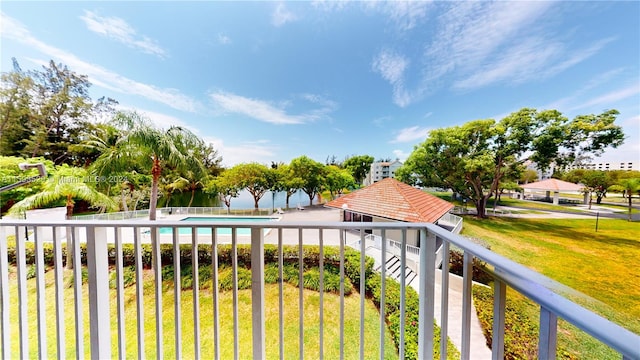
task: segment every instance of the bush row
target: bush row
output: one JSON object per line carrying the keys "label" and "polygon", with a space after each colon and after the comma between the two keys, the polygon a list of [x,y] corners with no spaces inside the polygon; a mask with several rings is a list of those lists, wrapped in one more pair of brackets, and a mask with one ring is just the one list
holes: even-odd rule
{"label": "bush row", "polygon": [[[472,261],[473,270],[472,271],[472,279],[477,282],[488,285],[493,281],[492,276],[485,271],[486,263],[474,257]],[[463,261],[464,255],[461,251],[455,250],[450,250],[449,263],[449,272],[461,276],[463,275],[463,271],[464,263]]]}
{"label": "bush row", "polygon": [[[532,321],[527,315],[524,302],[509,301],[507,297],[505,308],[504,359],[508,360],[521,359],[537,359],[538,337],[539,326],[535,320]],[[488,346],[492,347],[493,323],[493,289],[482,286],[474,285],[472,290],[473,294],[474,303]],[[576,358],[559,346],[557,352],[559,358],[568,359]]]}

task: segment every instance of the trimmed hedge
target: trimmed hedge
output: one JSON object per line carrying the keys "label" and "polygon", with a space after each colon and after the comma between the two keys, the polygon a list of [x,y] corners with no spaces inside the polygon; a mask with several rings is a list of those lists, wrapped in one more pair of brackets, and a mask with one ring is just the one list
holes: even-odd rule
{"label": "trimmed hedge", "polygon": [[[493,281],[493,277],[483,270],[486,268],[486,263],[474,257],[472,261],[473,270],[472,271],[472,280],[487,285]],[[449,263],[449,272],[457,275],[462,276],[464,264],[463,260],[464,256],[462,252],[457,250],[450,250]]]}
{"label": "trimmed hedge", "polygon": [[[517,302],[511,301],[507,298],[505,308],[504,359],[508,360],[523,359],[537,359],[538,351],[537,352],[539,326],[536,321],[529,318],[522,302]],[[493,324],[493,289],[481,286],[474,285],[472,291],[477,314],[480,321],[487,344],[491,348],[492,344]],[[576,358],[559,346],[557,352],[559,358],[568,359]]]}

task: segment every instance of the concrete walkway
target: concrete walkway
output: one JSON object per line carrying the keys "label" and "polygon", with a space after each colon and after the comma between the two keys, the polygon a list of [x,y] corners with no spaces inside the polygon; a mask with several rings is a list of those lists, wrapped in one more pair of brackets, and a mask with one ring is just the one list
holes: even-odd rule
{"label": "concrete walkway", "polygon": [[[449,279],[448,320],[448,335],[453,344],[459,349],[461,348],[462,328],[462,279],[450,273]],[[285,222],[292,221],[305,221],[334,222],[340,220],[340,210],[316,207],[301,211],[297,210],[288,210],[282,217],[281,221]],[[491,359],[491,351],[487,345],[475,308],[472,302],[471,324],[470,358],[480,360]],[[442,274],[440,270],[436,270],[435,287],[434,291],[435,301],[435,319],[437,324],[441,326],[441,286]],[[323,244],[339,246],[339,231],[325,230],[323,237]],[[305,245],[317,245],[319,241],[318,231],[304,230],[303,237]],[[298,230],[283,230],[283,244],[298,244]],[[370,246],[365,252],[379,264],[381,257],[380,251]],[[265,238],[265,243],[277,243],[277,232],[272,231]],[[346,243],[358,241],[360,236],[346,232]],[[419,281],[414,281],[411,286],[418,292]]]}

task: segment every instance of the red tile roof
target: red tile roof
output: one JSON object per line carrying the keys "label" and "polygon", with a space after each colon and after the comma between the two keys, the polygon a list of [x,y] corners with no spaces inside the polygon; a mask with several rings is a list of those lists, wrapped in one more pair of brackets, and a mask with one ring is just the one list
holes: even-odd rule
{"label": "red tile roof", "polygon": [[450,203],[392,178],[388,178],[329,202],[325,206],[342,209],[343,205],[347,204],[348,210],[363,214],[406,222],[427,222],[434,223],[455,206]]}
{"label": "red tile roof", "polygon": [[523,189],[534,190],[557,191],[581,191],[583,188],[583,186],[576,184],[556,179],[548,179],[536,182],[522,185],[520,185]]}

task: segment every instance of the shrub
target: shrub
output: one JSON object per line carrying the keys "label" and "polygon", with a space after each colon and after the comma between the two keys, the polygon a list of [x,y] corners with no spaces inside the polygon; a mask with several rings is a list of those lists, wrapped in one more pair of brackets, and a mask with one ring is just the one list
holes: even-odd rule
{"label": "shrub", "polygon": [[[521,302],[510,301],[507,297],[505,308],[504,359],[537,359],[537,354],[538,336],[539,326],[535,320],[532,321],[526,314],[525,304]],[[472,291],[477,314],[488,346],[492,347],[493,321],[493,289],[481,286],[474,285]],[[558,346],[557,354],[561,358],[570,359],[574,357],[564,349]]]}
{"label": "shrub", "polygon": [[[136,282],[136,270],[135,266],[128,266],[123,268],[123,284],[125,288],[134,285]],[[116,274],[115,270],[110,273],[110,280],[109,282],[110,288],[115,289],[116,287]]]}
{"label": "shrub", "polygon": [[[477,282],[484,284],[488,284],[493,281],[493,277],[485,271],[486,263],[474,257],[472,261],[473,270],[472,271],[472,279]],[[464,256],[462,252],[455,250],[451,250],[449,258],[449,272],[461,276],[463,275],[463,270],[464,264],[463,260]]]}

